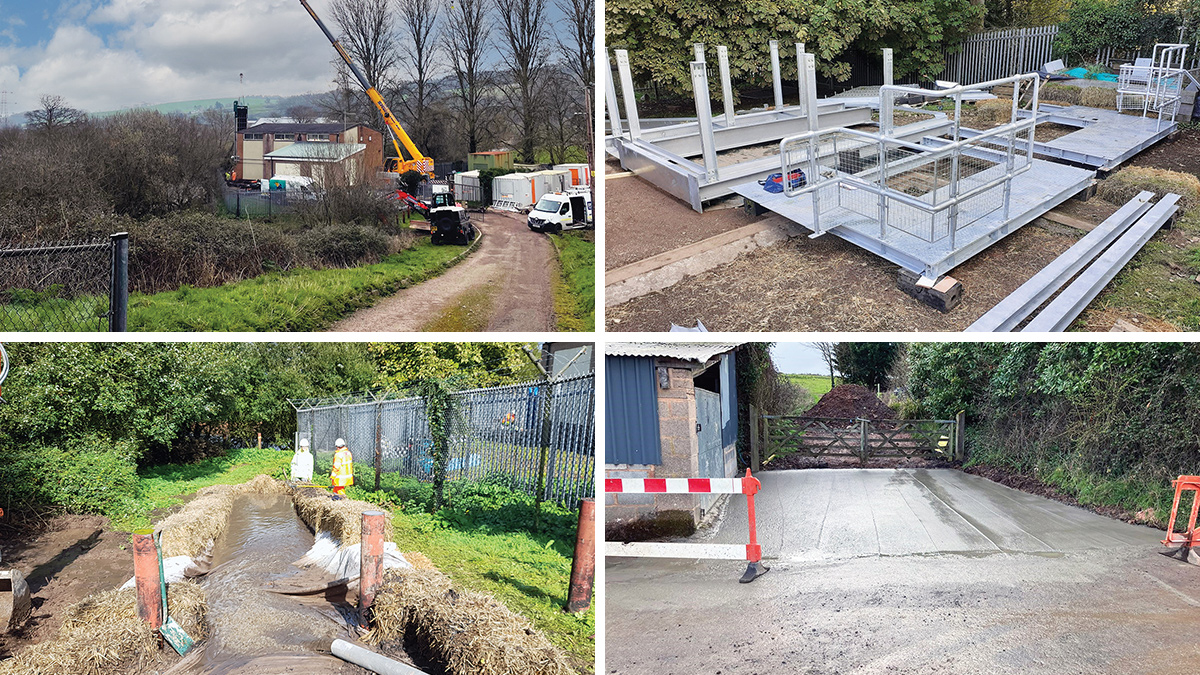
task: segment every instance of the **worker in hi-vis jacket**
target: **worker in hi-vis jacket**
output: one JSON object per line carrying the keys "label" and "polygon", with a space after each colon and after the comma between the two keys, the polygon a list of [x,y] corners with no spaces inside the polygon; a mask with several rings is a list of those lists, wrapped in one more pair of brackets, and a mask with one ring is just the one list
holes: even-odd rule
{"label": "worker in hi-vis jacket", "polygon": [[353,458],[343,439],[339,438],[335,442],[336,450],[330,476],[332,488],[335,494],[342,495],[347,486],[353,485]]}

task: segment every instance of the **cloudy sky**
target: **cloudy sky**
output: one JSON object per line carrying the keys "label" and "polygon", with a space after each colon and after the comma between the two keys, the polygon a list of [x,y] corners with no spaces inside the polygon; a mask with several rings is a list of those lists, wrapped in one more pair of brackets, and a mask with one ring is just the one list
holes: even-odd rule
{"label": "cloudy sky", "polygon": [[[335,71],[331,62],[337,55],[297,0],[0,0],[0,90],[7,90],[10,114],[33,109],[42,94],[60,94],[74,107],[95,112],[138,105],[245,95],[291,95],[330,89]],[[331,0],[309,0],[314,9],[329,24],[332,20],[328,9]],[[244,74],[244,84],[239,84],[239,73]]]}
{"label": "cloudy sky", "polygon": [[828,374],[828,369],[818,349],[810,343],[789,342],[791,343],[778,342],[771,349],[772,360],[779,371],[785,373],[816,374]]}

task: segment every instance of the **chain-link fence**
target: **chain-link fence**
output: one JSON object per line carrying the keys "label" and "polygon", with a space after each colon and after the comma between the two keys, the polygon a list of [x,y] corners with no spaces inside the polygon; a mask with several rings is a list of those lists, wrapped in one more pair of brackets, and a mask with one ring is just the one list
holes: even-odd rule
{"label": "chain-link fence", "polygon": [[128,289],[128,237],[123,233],[111,237],[80,241],[64,241],[41,243],[20,242],[0,247],[0,331],[17,331],[36,332],[124,330]]}
{"label": "chain-link fence", "polygon": [[[594,374],[572,378],[455,392],[450,420],[447,480],[494,481],[542,499],[575,508],[579,499],[594,496],[595,449],[595,415]],[[343,438],[354,457],[356,481],[364,486],[372,483],[371,473],[396,473],[430,482],[433,477],[432,441],[423,399],[366,395],[293,402],[297,409],[297,439],[306,438],[310,441],[317,473],[329,471],[337,437]]]}

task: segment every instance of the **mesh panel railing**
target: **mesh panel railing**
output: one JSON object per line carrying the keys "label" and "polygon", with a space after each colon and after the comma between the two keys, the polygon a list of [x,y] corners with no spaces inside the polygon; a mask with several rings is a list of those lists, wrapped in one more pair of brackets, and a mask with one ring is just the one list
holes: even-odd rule
{"label": "mesh panel railing", "polygon": [[277,190],[266,192],[250,190],[242,190],[226,187],[223,192],[224,203],[227,211],[239,218],[268,218],[283,212],[289,205],[289,199],[285,191]]}
{"label": "mesh panel railing", "polygon": [[[122,234],[113,237],[79,241],[64,241],[41,243],[20,242],[0,247],[0,331],[101,331],[111,329],[123,330],[123,323],[112,325],[113,289],[127,280],[126,270],[116,268],[127,263],[127,239]],[[118,293],[116,299],[122,303],[118,317],[123,322],[125,293]],[[114,256],[119,249],[126,255]]]}
{"label": "mesh panel railing", "polygon": [[[449,443],[448,480],[497,482],[539,498],[575,508],[579,499],[594,496],[595,450],[595,417],[594,374],[548,382],[536,382],[456,392],[448,431]],[[344,399],[297,402],[297,438],[309,438],[318,472],[329,471],[336,438],[343,438],[354,457],[356,480],[362,485],[375,470],[377,454],[380,474],[394,473],[430,482],[433,477],[432,441],[422,398],[381,398],[377,400]]]}

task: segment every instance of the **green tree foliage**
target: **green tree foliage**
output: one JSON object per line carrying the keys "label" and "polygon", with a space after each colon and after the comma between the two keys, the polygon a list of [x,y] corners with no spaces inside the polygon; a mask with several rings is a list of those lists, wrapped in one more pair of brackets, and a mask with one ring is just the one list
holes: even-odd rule
{"label": "green tree foliage", "polygon": [[844,342],[836,344],[835,353],[837,366],[843,377],[843,382],[873,387],[888,388],[889,382],[888,375],[900,350],[900,344],[889,342]]}
{"label": "green tree foliage", "polygon": [[524,351],[526,346],[537,355],[536,343],[483,342],[440,342],[436,343],[372,343],[369,348],[374,358],[378,374],[376,386],[387,388],[400,388],[421,380],[453,378],[459,388],[492,386],[536,379],[540,374]]}
{"label": "green tree foliage", "polygon": [[[819,74],[844,80],[850,76],[850,67],[843,56],[855,49],[876,55],[884,46],[894,48],[896,75],[916,74],[930,79],[943,69],[943,51],[980,27],[984,8],[968,0],[901,0],[882,4],[865,0],[762,0],[709,2],[702,0],[614,0],[607,3],[605,28],[609,47],[628,49],[635,79],[640,82],[652,81],[680,95],[691,91],[689,65],[693,43],[728,46],[732,79],[753,86],[770,83],[769,40],[779,39],[786,55],[794,42],[805,42],[807,51],[815,55]],[[783,78],[795,79],[795,58],[780,59]]]}
{"label": "green tree foliage", "polygon": [[756,406],[760,414],[789,414],[793,412],[799,399],[807,395],[805,391],[782,376],[776,368],[769,352],[774,343],[748,343],[739,347],[735,353],[735,375],[737,391],[738,417],[738,444],[742,457],[748,452],[750,439],[750,405]]}
{"label": "green tree foliage", "polygon": [[1076,63],[1095,58],[1096,51],[1107,46],[1123,50],[1149,49],[1157,42],[1175,42],[1178,38],[1178,16],[1165,10],[1165,3],[1157,3],[1144,0],[1079,0],[1069,7],[1066,20],[1060,25],[1054,44],[1054,53]]}
{"label": "green tree foliage", "polygon": [[455,413],[455,399],[452,395],[454,390],[447,379],[436,377],[428,377],[410,381],[407,385],[410,391],[423,399],[432,444],[430,452],[433,463],[433,510],[441,509],[445,502],[446,473],[450,456],[449,438],[450,429]]}
{"label": "green tree foliage", "polygon": [[919,343],[908,346],[911,392],[926,414],[946,419],[960,409],[968,410],[969,461],[1002,465],[1034,475],[1079,496],[1082,500],[1134,509],[1169,506],[1169,480],[1182,473],[1193,473],[1200,462],[1200,400],[1193,394],[1200,385],[1200,345],[1193,343]]}

